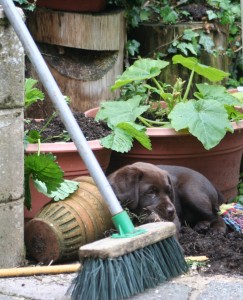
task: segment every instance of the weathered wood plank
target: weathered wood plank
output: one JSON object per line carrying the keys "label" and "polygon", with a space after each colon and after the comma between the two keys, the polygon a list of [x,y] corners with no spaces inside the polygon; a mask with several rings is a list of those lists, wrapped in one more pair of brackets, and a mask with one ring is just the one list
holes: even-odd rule
{"label": "weathered wood plank", "polygon": [[112,11],[108,13],[87,14],[57,11],[38,8],[32,13],[31,13],[28,19],[28,27],[34,39],[39,42],[83,49],[96,50],[118,50],[125,45],[121,43],[125,38],[125,22],[123,10]]}
{"label": "weathered wood plank", "polygon": [[93,242],[93,243],[82,246],[79,251],[79,256],[81,259],[87,257],[98,257],[103,259],[108,258],[116,257],[127,254],[150,245],[166,239],[176,234],[176,228],[174,223],[170,222],[156,222],[142,225],[135,228],[138,229],[143,228],[147,230],[147,232],[130,238],[111,238],[111,237]]}

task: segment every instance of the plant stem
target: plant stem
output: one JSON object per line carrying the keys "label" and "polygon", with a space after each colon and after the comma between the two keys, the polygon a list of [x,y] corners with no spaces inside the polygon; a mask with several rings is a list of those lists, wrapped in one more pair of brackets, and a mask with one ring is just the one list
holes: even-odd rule
{"label": "plant stem", "polygon": [[39,138],[38,140],[38,150],[37,154],[39,157],[40,153],[40,148],[41,142]]}
{"label": "plant stem", "polygon": [[161,93],[164,93],[164,91],[160,84],[159,83],[155,78],[152,78],[152,79],[154,82],[156,86],[157,86]]}
{"label": "plant stem", "polygon": [[46,123],[42,128],[39,133],[41,134],[44,130],[51,122],[56,116],[58,114],[55,112],[54,111]]}
{"label": "plant stem", "polygon": [[155,121],[147,119],[143,117],[139,116],[138,119],[147,127],[154,127],[151,125],[155,124],[153,125],[160,125],[162,126],[168,124],[170,123],[165,121],[164,122],[160,121]]}
{"label": "plant stem", "polygon": [[191,73],[190,76],[186,90],[184,96],[182,100],[183,101],[185,102],[187,100],[188,96],[192,83],[193,77],[195,72],[195,68],[194,68]]}

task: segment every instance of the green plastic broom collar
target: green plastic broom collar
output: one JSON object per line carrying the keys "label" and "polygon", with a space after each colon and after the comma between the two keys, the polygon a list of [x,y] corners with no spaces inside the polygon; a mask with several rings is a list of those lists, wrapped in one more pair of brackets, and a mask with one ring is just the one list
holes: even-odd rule
{"label": "green plastic broom collar", "polygon": [[126,238],[133,237],[144,233],[147,231],[144,229],[136,229],[133,224],[131,220],[126,211],[123,211],[117,214],[112,217],[112,220],[115,226],[119,233],[115,234],[112,235],[113,238]]}

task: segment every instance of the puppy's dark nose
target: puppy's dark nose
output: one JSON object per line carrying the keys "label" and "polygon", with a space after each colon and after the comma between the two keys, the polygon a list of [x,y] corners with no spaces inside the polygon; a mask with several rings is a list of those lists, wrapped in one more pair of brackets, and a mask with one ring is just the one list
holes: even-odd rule
{"label": "puppy's dark nose", "polygon": [[168,217],[172,218],[173,217],[175,213],[175,209],[172,207],[168,207],[167,209],[167,213]]}

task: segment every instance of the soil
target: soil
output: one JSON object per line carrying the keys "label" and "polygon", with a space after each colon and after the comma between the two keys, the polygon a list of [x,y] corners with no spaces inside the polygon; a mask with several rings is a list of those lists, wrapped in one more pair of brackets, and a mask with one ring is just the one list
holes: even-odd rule
{"label": "soil", "polygon": [[[211,274],[220,274],[243,275],[243,235],[239,233],[230,230],[226,235],[218,235],[200,234],[188,227],[182,227],[180,242],[185,252],[185,256],[207,256],[209,260],[196,266],[199,272]],[[93,118],[87,118],[81,113],[74,115],[82,130],[87,140],[98,139],[108,134],[109,130],[105,124],[96,122]],[[56,136],[60,135],[65,129],[59,117],[56,117],[54,120],[42,134],[42,138],[46,138],[51,135]],[[25,124],[25,130],[32,129],[40,129],[46,121],[38,122],[33,120]]]}
{"label": "soil", "polygon": [[182,227],[180,242],[185,252],[185,256],[205,256],[209,259],[202,264],[198,264],[197,267],[198,271],[209,274],[220,274],[243,275],[243,235],[235,231],[231,231],[224,235],[199,234],[192,229],[188,227]]}
{"label": "soil", "polygon": [[[87,140],[96,140],[108,135],[110,131],[106,124],[103,122],[96,122],[93,118],[89,117],[85,117],[84,113],[73,113],[74,116],[84,135]],[[68,142],[72,141],[70,138],[66,139],[63,138],[68,135],[66,135],[66,130],[59,116],[56,116],[44,130],[41,134],[41,138],[42,142],[55,142],[64,140]],[[24,127],[25,131],[28,130],[35,130],[39,131],[42,130],[43,126],[47,123],[49,118],[48,117],[42,120],[28,119],[25,123]]]}

